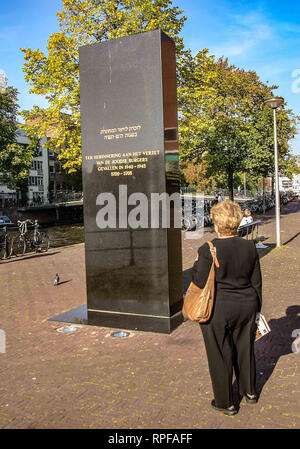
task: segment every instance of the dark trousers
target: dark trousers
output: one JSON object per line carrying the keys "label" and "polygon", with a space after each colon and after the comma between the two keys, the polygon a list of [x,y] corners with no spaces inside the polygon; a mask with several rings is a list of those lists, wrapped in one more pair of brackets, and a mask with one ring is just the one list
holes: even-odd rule
{"label": "dark trousers", "polygon": [[255,329],[256,331],[255,319],[258,308],[258,304],[257,300],[220,300],[216,299],[215,306],[212,318],[209,322],[200,325],[203,334],[208,360],[209,369],[210,373],[216,406],[222,408],[227,408],[233,404],[232,384],[233,368],[234,366],[237,381],[239,386],[239,391],[241,395],[250,394],[256,394],[256,372],[254,351]]}

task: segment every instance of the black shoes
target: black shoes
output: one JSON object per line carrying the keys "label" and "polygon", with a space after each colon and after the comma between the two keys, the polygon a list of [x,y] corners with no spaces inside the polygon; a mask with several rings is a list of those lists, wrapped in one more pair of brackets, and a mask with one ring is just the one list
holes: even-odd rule
{"label": "black shoes", "polygon": [[[231,416],[237,415],[238,411],[235,407],[233,409],[229,408],[221,408],[216,406],[215,404],[215,400],[214,399],[211,401],[211,405],[214,410],[222,412],[226,415]],[[247,394],[246,393],[245,398],[247,403],[250,404],[256,404],[258,401],[258,396],[256,395],[252,398]]]}
{"label": "black shoes", "polygon": [[249,394],[246,394],[245,397],[247,403],[250,404],[256,404],[258,401],[258,396],[253,397],[255,398],[251,398],[247,395]]}
{"label": "black shoes", "polygon": [[215,410],[223,412],[225,415],[232,416],[236,415],[238,413],[237,409],[233,408],[234,409],[226,408],[220,408],[216,407],[215,402],[215,400],[212,400],[211,405]]}

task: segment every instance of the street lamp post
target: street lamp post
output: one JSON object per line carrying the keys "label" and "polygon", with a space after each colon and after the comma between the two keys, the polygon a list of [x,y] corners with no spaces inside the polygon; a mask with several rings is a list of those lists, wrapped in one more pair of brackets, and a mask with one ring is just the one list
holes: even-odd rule
{"label": "street lamp post", "polygon": [[274,172],[275,180],[275,198],[276,220],[276,246],[279,247],[280,245],[280,202],[279,183],[278,160],[277,132],[276,110],[279,106],[283,104],[284,100],[282,97],[270,97],[265,100],[265,104],[273,109],[274,129],[274,162],[275,174]]}

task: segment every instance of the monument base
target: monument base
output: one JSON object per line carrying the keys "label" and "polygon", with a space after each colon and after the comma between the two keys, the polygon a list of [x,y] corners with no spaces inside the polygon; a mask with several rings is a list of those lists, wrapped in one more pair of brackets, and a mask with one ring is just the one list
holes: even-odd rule
{"label": "monument base", "polygon": [[181,311],[178,312],[171,317],[153,316],[145,315],[114,312],[94,310],[88,309],[88,325],[96,325],[104,327],[119,328],[129,330],[136,330],[169,334],[184,321]]}

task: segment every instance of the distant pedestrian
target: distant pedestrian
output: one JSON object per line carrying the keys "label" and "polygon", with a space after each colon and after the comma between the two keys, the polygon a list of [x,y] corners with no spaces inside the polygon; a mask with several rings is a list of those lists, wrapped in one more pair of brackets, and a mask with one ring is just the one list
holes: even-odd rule
{"label": "distant pedestrian", "polygon": [[[244,239],[236,236],[238,227],[243,215],[239,204],[226,200],[215,205],[211,210],[211,215],[218,237],[212,240],[220,266],[215,268],[216,293],[213,314],[209,321],[200,325],[203,334],[214,395],[211,405],[216,411],[221,411],[227,415],[234,415],[238,412],[233,402],[232,377],[234,367],[239,389],[241,395],[246,397],[247,403],[253,404],[257,402],[256,383],[256,372],[254,352],[254,346],[256,326],[255,322],[256,314],[261,310],[262,298],[262,282],[259,258],[253,241]],[[209,246],[206,242],[198,250],[198,255],[193,267],[192,281],[201,289],[205,286],[212,262]]]}

